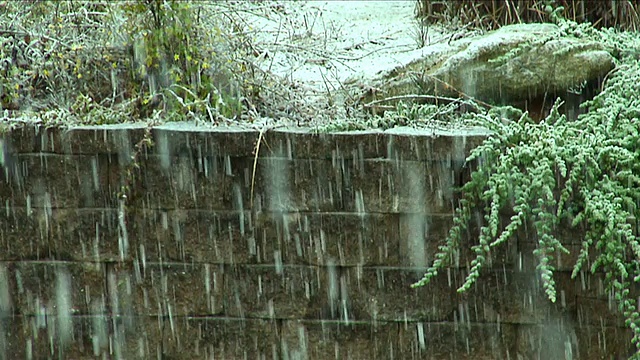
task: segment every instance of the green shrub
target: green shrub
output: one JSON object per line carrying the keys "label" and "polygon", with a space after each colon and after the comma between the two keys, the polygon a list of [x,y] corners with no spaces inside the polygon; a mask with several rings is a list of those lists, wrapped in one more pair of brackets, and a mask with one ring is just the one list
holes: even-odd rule
{"label": "green shrub", "polygon": [[[558,231],[559,227],[568,224],[578,232],[584,231],[583,245],[571,274],[575,278],[581,271],[602,272],[605,277],[604,284],[626,319],[626,324],[633,332],[633,342],[640,350],[640,318],[636,296],[630,292],[640,278],[640,245],[632,225],[640,216],[640,94],[640,62],[636,55],[640,47],[637,35],[612,31],[586,31],[583,25],[566,22],[562,26],[563,31],[578,31],[609,46],[625,48],[616,69],[607,76],[604,91],[582,105],[589,111],[570,122],[558,110],[560,103],[556,102],[550,115],[539,123],[532,122],[525,114],[515,121],[505,121],[497,112],[475,115],[473,122],[489,129],[492,133],[482,145],[473,150],[467,161],[477,164],[470,181],[461,188],[462,197],[454,215],[454,224],[424,277],[413,286],[424,286],[443,269],[453,263],[477,209],[482,210],[484,214],[477,238],[472,247],[475,257],[470,266],[470,271],[459,291],[467,291],[479,277],[482,269],[490,264],[495,249],[512,240],[519,230],[528,229],[528,234],[538,242],[533,254],[538,259],[537,270],[546,295],[554,303],[556,299],[554,256],[560,252],[568,252]],[[505,210],[513,214],[505,225],[501,223],[501,215]]]}
{"label": "green shrub", "polygon": [[7,25],[0,37],[4,44],[0,54],[4,67],[0,69],[1,91],[0,100],[1,108],[28,112],[48,123],[114,123],[154,117],[166,120],[180,120],[197,119],[215,122],[222,118],[240,117],[244,97],[247,72],[245,61],[249,40],[216,3],[166,0],[112,2],[70,1],[24,3],[20,2],[6,2],[7,11],[0,15],[0,20]]}

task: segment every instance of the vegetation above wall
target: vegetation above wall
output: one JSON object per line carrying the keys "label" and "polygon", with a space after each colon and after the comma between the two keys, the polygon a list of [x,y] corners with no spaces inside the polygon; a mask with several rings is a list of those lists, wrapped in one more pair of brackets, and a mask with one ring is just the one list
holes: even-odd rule
{"label": "vegetation above wall", "polygon": [[224,4],[154,0],[150,1],[97,2],[93,1],[23,2],[2,2],[0,39],[3,43],[0,56],[3,65],[0,74],[2,81],[1,106],[15,117],[36,117],[48,124],[104,124],[151,118],[167,120],[187,120],[199,118],[215,123],[222,118],[241,118],[245,106],[251,101],[248,96],[258,91],[251,83],[250,69],[245,60],[251,48],[246,34],[237,27],[235,13]]}
{"label": "vegetation above wall", "polygon": [[[323,105],[313,105],[304,92],[295,89],[295,85],[256,66],[256,55],[265,52],[254,45],[255,32],[242,16],[255,10],[250,3],[190,2],[156,0],[143,2],[136,1],[114,2],[71,1],[22,3],[18,2],[4,2],[0,4],[5,9],[0,16],[0,38],[3,42],[0,58],[2,62],[0,104],[5,113],[5,118],[36,119],[47,125],[90,124],[107,124],[151,119],[155,121],[196,120],[214,124],[233,122],[250,123],[262,116],[280,118],[284,115],[293,123],[307,123],[314,111],[319,114],[326,112]],[[318,126],[319,131],[371,128],[386,128],[400,125],[425,126],[466,122],[468,110],[485,114],[489,108],[474,103],[472,99],[464,98],[454,102],[446,101],[421,107],[402,104],[382,116],[371,115],[357,103],[338,104],[346,109],[346,116],[331,116],[331,121]],[[606,33],[609,44],[623,52],[635,51],[622,39],[626,34],[607,30],[599,32],[589,25],[563,26],[565,34],[587,36],[599,39]],[[345,98],[353,99],[354,95],[343,89]]]}
{"label": "vegetation above wall", "polygon": [[559,15],[576,22],[590,22],[597,28],[606,28],[613,27],[623,30],[640,31],[640,3],[632,1],[599,1],[567,0],[479,0],[440,1],[416,0],[416,8],[418,16],[425,18],[428,22],[440,22],[455,25],[473,26],[485,29],[496,29],[505,25],[520,23],[537,23],[551,21],[553,16]]}

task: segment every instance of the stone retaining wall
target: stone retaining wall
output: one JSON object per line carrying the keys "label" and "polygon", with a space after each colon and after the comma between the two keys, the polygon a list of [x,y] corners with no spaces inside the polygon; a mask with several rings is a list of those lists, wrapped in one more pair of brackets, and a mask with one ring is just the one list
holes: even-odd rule
{"label": "stone retaining wall", "polygon": [[[171,124],[149,128],[139,125],[47,129],[23,125],[0,136],[0,304],[0,359],[34,358],[301,359],[614,359],[626,355],[630,337],[619,316],[613,315],[599,275],[582,274],[576,282],[569,279],[574,255],[559,257],[558,303],[550,306],[538,284],[530,254],[535,245],[523,237],[498,253],[492,266],[468,294],[456,294],[472,255],[469,250],[460,254],[459,267],[450,269],[428,286],[415,290],[409,288],[422,274],[440,240],[447,234],[456,197],[455,188],[468,178],[464,157],[487,136],[482,131],[408,131],[317,134],[312,131],[276,129],[264,131]],[[581,238],[568,246],[576,254]]]}

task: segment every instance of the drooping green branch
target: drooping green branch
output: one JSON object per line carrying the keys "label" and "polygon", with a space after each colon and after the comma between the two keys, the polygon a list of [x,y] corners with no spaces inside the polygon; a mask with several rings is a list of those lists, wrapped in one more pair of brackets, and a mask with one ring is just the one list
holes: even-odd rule
{"label": "drooping green branch", "polygon": [[[576,120],[570,121],[558,111],[560,103],[556,103],[550,115],[538,124],[525,117],[509,122],[493,114],[475,116],[474,122],[487,128],[493,132],[483,144],[474,149],[466,161],[479,164],[461,190],[462,198],[454,215],[454,224],[424,276],[414,287],[428,284],[443,268],[453,265],[451,260],[464,243],[468,243],[467,234],[472,236],[471,248],[476,256],[470,263],[469,273],[458,291],[467,291],[479,278],[483,269],[491,264],[493,250],[513,239],[521,228],[525,228],[537,245],[533,253],[538,262],[536,268],[546,295],[552,301],[556,300],[553,259],[557,253],[568,253],[558,228],[569,225],[583,234],[582,246],[572,273],[573,279],[585,270],[603,273],[606,290],[612,295],[633,334],[633,342],[640,350],[640,316],[633,292],[640,279],[640,242],[630,223],[640,216],[640,93],[640,62],[632,57],[622,58],[616,71],[609,75],[603,91],[583,105],[589,110]],[[478,208],[483,210],[480,224],[475,224],[472,215]],[[504,213],[512,213],[505,223]]]}

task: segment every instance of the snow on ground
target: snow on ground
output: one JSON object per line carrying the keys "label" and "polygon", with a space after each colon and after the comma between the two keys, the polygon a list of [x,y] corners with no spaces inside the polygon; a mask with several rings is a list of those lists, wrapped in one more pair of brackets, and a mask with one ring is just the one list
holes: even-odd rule
{"label": "snow on ground", "polygon": [[[376,74],[408,63],[422,55],[425,49],[419,47],[418,23],[415,17],[415,0],[401,1],[291,1],[273,2],[260,13],[254,13],[245,20],[255,29],[257,49],[262,52],[258,62],[262,69],[283,77],[319,95],[337,91],[350,79],[372,79]],[[445,41],[448,37],[430,27],[427,38],[428,45]]]}

